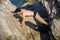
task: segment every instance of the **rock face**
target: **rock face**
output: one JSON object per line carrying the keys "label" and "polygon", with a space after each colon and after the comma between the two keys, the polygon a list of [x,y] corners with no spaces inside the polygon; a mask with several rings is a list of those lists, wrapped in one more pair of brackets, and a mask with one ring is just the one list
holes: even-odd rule
{"label": "rock face", "polygon": [[51,29],[53,34],[56,39],[56,40],[60,40],[60,33],[59,35],[60,31],[60,25],[59,27],[60,23],[60,11],[59,13],[60,9],[60,0],[44,0],[43,3],[46,8],[47,9],[49,14],[51,15],[49,16],[53,18],[51,25]]}
{"label": "rock face", "polygon": [[[25,25],[19,29],[17,29],[18,24],[19,20],[19,19],[14,17],[13,14],[10,13],[10,10],[15,10],[17,8],[15,6],[11,4],[10,0],[0,0],[0,40],[40,40],[40,33],[30,28],[29,26]],[[35,23],[33,18],[31,17],[28,19],[27,17],[28,20],[33,21],[33,23]],[[30,20],[30,19],[31,19],[32,20]]]}
{"label": "rock face", "polygon": [[[0,0],[0,40],[50,40],[49,38],[49,35],[47,33],[43,33],[39,31],[34,30],[37,27],[35,26],[36,23],[33,17],[30,17],[29,18],[28,17],[26,18],[26,24],[23,25],[23,27],[20,28],[20,29],[17,29],[18,23],[21,19],[20,18],[16,18],[14,17],[15,14],[10,13],[10,10],[15,10],[16,9],[16,6],[12,4],[10,0]],[[49,14],[51,13],[51,10],[52,10],[52,16],[51,17],[53,17],[54,16],[54,14],[57,14],[58,13],[59,14],[59,11],[58,10],[59,8],[56,8],[58,6],[54,4],[55,3],[55,0],[54,0],[52,2],[48,0],[40,0],[42,3],[46,8],[47,9]],[[53,23],[54,25],[53,24],[51,28],[52,29],[52,32],[54,36],[58,40],[60,40],[60,34],[59,33],[60,33],[60,26],[59,25],[60,23],[59,17],[58,20],[57,19],[53,19]],[[51,4],[49,4],[50,2],[54,5],[52,9],[51,8],[52,7]],[[59,2],[60,3],[59,0],[57,2]],[[19,17],[19,15],[17,15]],[[55,15],[56,17],[57,15]],[[39,16],[37,17],[38,18]],[[52,37],[51,40],[52,40]],[[27,1],[27,0],[26,0]],[[38,14],[37,14],[38,15]]]}

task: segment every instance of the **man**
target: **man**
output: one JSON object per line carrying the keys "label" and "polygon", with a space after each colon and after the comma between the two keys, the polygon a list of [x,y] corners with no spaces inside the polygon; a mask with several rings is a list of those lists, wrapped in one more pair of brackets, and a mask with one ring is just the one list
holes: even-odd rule
{"label": "man", "polygon": [[[15,11],[10,11],[13,13],[15,13],[21,15],[23,20],[22,19],[22,23],[19,23],[18,28],[20,28],[25,22],[26,17],[30,17],[30,16],[34,17],[34,11],[32,11],[24,9],[17,8]],[[43,24],[48,25],[46,21],[40,16],[40,22]]]}

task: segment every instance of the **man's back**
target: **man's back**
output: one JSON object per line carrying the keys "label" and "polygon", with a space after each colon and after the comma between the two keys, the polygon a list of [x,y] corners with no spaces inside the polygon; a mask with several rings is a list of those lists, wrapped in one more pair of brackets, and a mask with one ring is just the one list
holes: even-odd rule
{"label": "man's back", "polygon": [[22,8],[23,15],[28,16],[34,16],[34,12],[29,10],[23,9]]}

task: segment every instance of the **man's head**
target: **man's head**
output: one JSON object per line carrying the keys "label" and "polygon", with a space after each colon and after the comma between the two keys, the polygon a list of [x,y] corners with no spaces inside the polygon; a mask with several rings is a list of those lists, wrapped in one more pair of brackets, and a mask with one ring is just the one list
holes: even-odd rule
{"label": "man's head", "polygon": [[18,8],[14,11],[14,13],[19,14],[20,11],[21,13],[21,9],[19,8]]}

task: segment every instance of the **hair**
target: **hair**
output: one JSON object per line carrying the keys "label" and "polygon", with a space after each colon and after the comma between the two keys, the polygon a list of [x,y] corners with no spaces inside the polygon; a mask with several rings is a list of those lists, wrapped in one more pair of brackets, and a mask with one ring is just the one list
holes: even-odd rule
{"label": "hair", "polygon": [[20,8],[16,8],[16,11],[15,9],[14,13],[19,12],[22,10]]}

